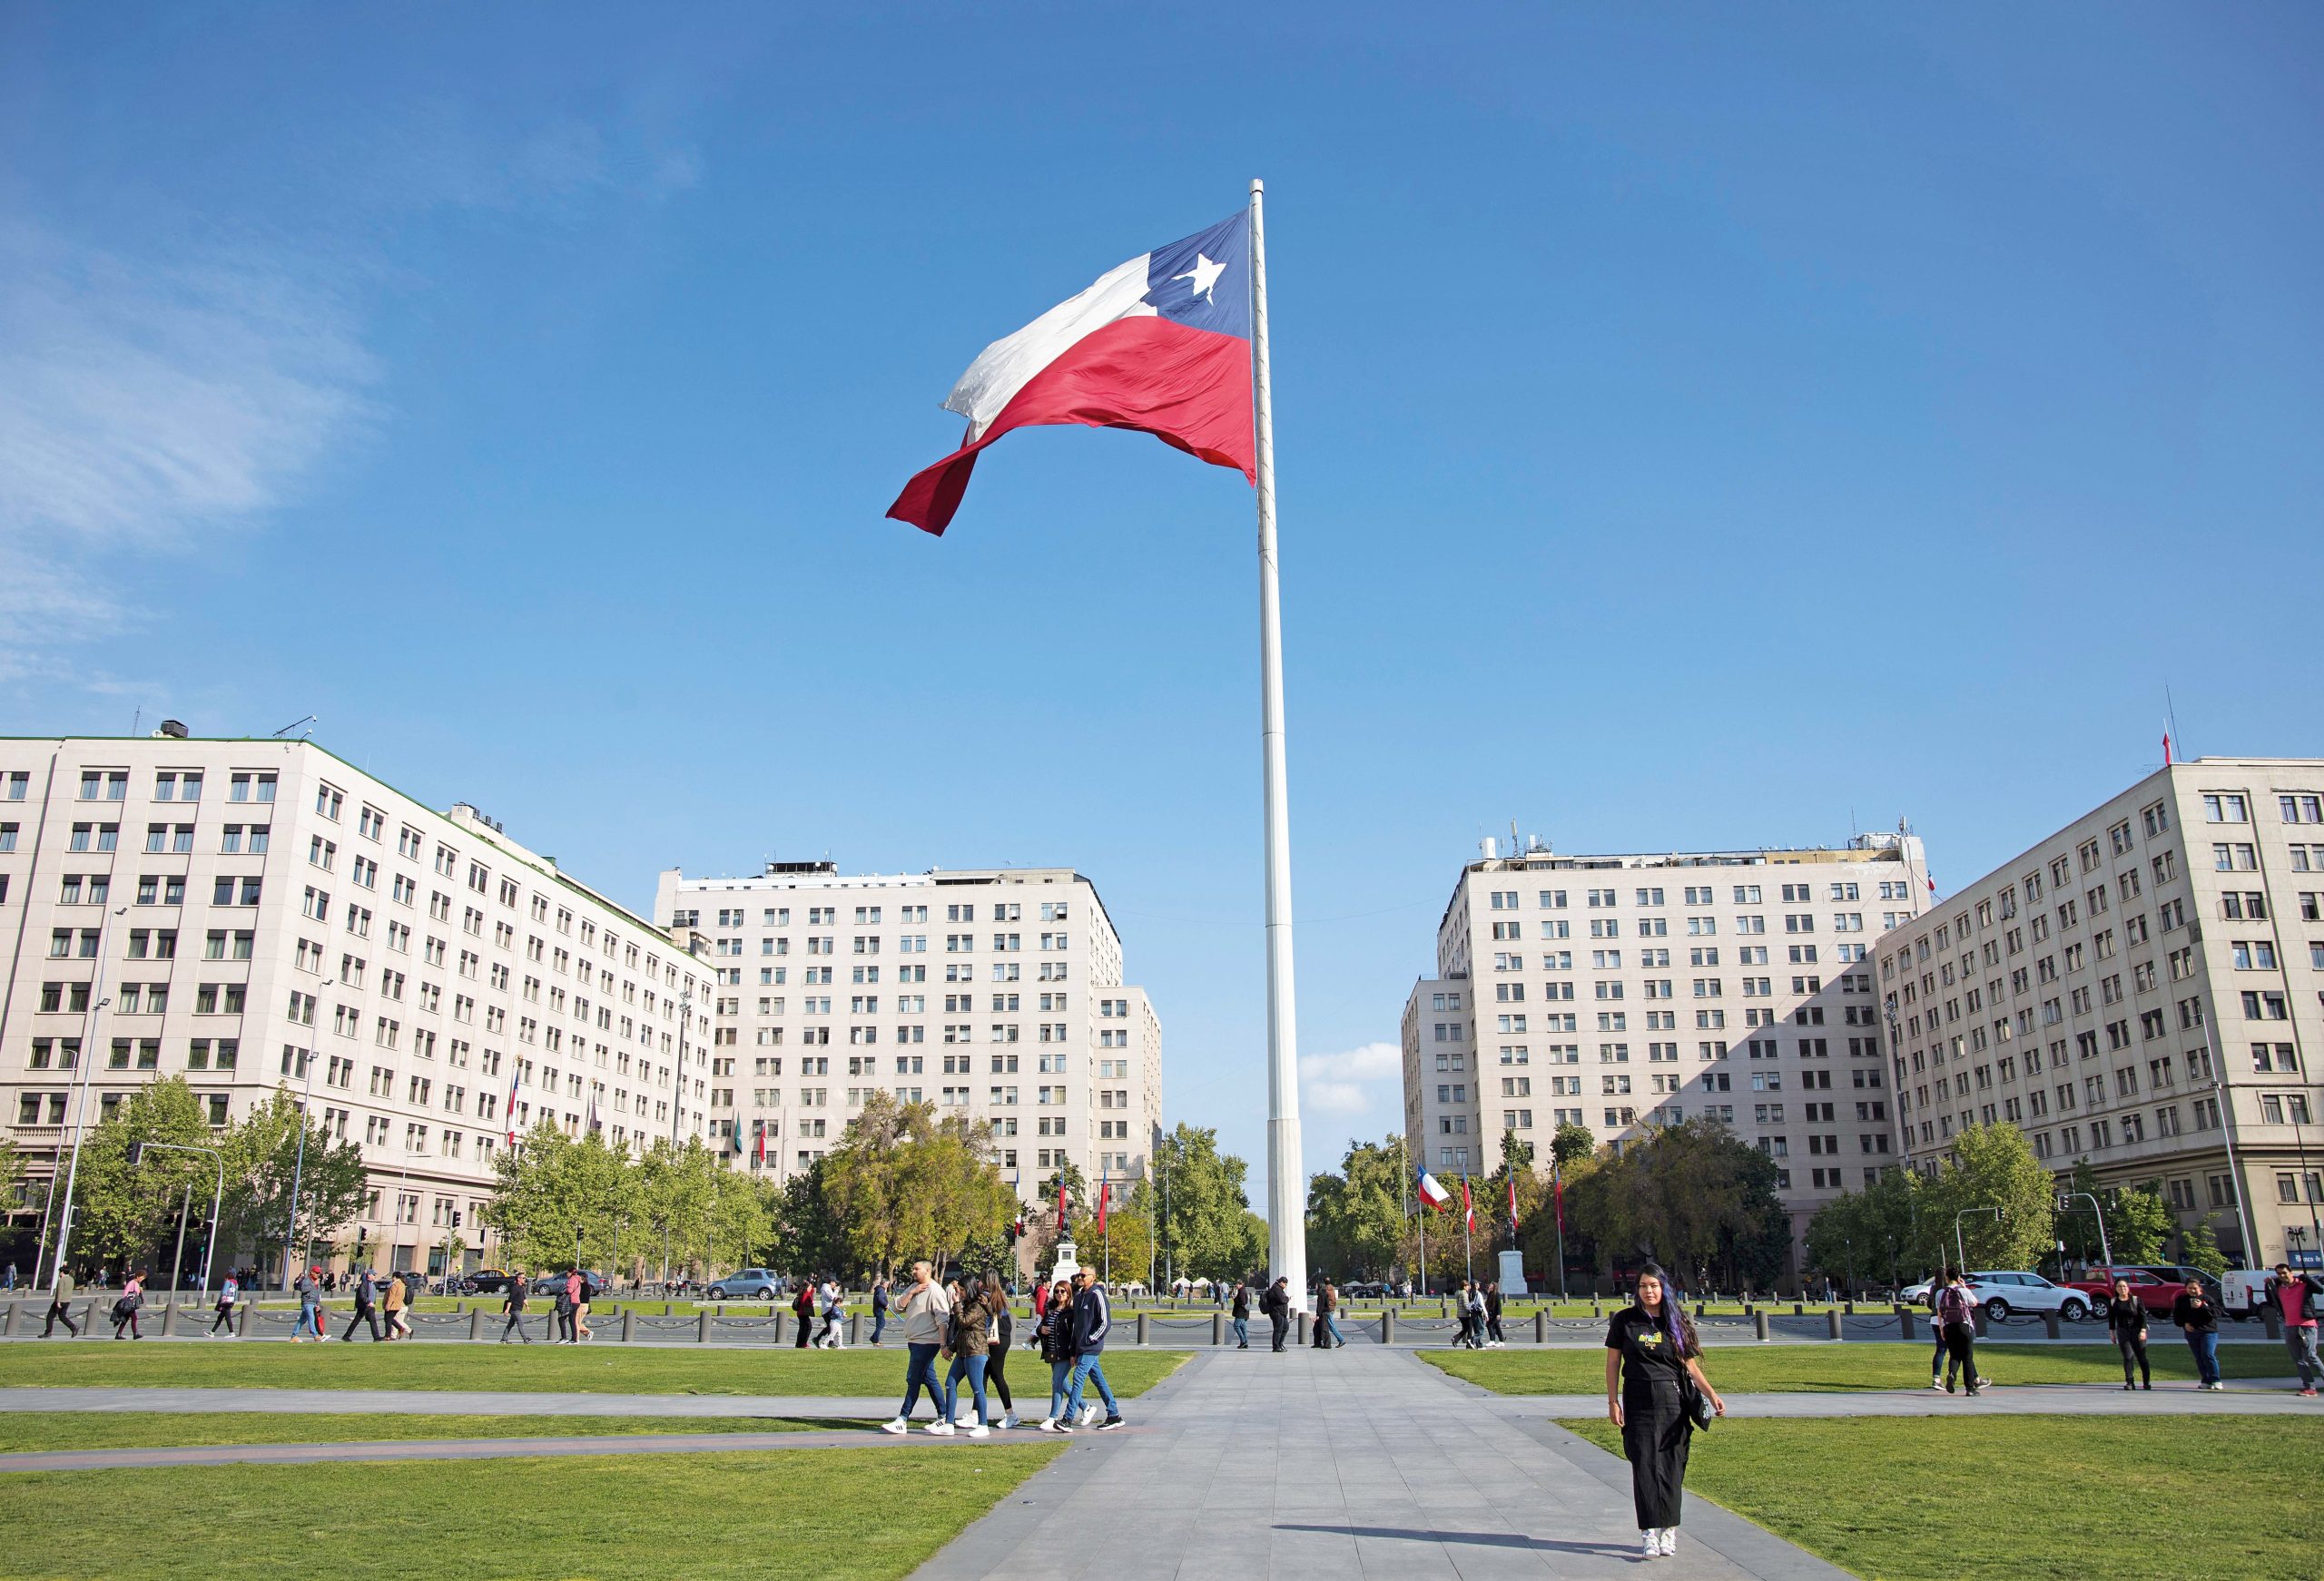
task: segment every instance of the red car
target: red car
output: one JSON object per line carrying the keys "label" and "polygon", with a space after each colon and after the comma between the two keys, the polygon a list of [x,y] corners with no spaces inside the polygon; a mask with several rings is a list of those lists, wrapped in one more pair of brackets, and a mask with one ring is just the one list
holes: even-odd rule
{"label": "red car", "polygon": [[2146,1268],[2123,1266],[2111,1268],[2101,1265],[2092,1267],[2084,1278],[2061,1281],[2067,1287],[2089,1294],[2093,1316],[2104,1316],[2112,1302],[2114,1279],[2124,1279],[2146,1312],[2167,1319],[2178,1296],[2187,1289],[2186,1282],[2162,1278]]}

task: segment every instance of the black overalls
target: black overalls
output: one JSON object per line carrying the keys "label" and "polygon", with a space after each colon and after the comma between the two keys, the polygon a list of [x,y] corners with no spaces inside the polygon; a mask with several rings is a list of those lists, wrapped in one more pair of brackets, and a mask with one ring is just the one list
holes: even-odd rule
{"label": "black overalls", "polygon": [[1640,1531],[1679,1526],[1682,1488],[1692,1429],[1683,1400],[1682,1381],[1688,1376],[1685,1360],[1644,1311],[1634,1306],[1615,1314],[1609,1326],[1604,1347],[1620,1352],[1624,1451],[1632,1467],[1634,1502]]}

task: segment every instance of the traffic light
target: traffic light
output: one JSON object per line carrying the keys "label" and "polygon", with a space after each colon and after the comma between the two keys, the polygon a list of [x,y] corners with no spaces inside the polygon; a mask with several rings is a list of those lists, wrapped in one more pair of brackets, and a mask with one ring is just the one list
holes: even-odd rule
{"label": "traffic light", "polygon": [[456,1230],[461,1227],[462,1222],[462,1211],[455,1209],[450,1213],[450,1227]]}
{"label": "traffic light", "polygon": [[146,1144],[141,1142],[133,1142],[128,1144],[126,1154],[126,1162],[132,1167],[138,1166]]}

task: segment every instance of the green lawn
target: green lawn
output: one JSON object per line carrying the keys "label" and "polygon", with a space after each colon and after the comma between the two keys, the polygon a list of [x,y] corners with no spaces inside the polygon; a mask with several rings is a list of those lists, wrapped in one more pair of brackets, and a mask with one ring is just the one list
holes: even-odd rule
{"label": "green lawn", "polygon": [[[1720,1392],[1806,1392],[1925,1387],[1931,1347],[1896,1342],[1843,1342],[1835,1345],[1710,1346],[1704,1355],[1704,1370]],[[1602,1394],[1604,1387],[1604,1353],[1597,1349],[1484,1351],[1430,1350],[1420,1352],[1422,1358],[1455,1376],[1503,1394]],[[2014,1345],[1994,1343],[1976,1347],[1980,1372],[2001,1385],[2120,1383],[2120,1365],[2113,1347],[2094,1345]],[[2285,1353],[2277,1346],[2230,1345],[2219,1351],[2222,1372],[2228,1378],[2279,1377],[2286,1373]],[[2150,1346],[2154,1377],[2191,1384],[2196,1377],[2191,1355],[2183,1345],[2164,1341]]]}
{"label": "green lawn", "polygon": [[876,1427],[875,1421],[776,1417],[711,1418],[345,1414],[257,1412],[228,1413],[106,1412],[0,1412],[0,1453],[37,1452],[221,1445],[363,1442],[367,1441],[598,1436],[672,1433],[726,1434]]}
{"label": "green lawn", "polygon": [[[1709,1498],[1869,1581],[2019,1581],[2030,1575],[2067,1575],[2089,1569],[2134,1572],[2143,1581],[2214,1581],[2222,1577],[2316,1577],[2320,1571],[2307,1517],[2318,1467],[2324,1466],[2324,1419],[2234,1417],[1729,1420],[1694,1440],[1688,1490]],[[1602,1421],[1571,1424],[1576,1432],[1619,1456],[1620,1431]]]}
{"label": "green lawn", "polygon": [[[61,1341],[0,1345],[0,1387],[57,1386],[324,1388],[840,1396],[901,1396],[906,1360],[901,1347],[840,1351],[532,1345],[281,1343],[148,1344]],[[1141,1394],[1185,1361],[1187,1351],[1108,1350],[1105,1370],[1118,1396]],[[1019,1348],[1010,1353],[1009,1381],[1029,1392],[1046,1392],[1047,1370],[1031,1351]]]}
{"label": "green lawn", "polygon": [[130,1555],[198,1575],[231,1575],[241,1581],[406,1581],[416,1564],[492,1577],[573,1577],[760,1581],[773,1566],[804,1566],[821,1581],[888,1581],[906,1575],[1062,1448],[1032,1443],[1005,1448],[831,1449],[803,1455],[761,1452],[621,1456],[571,1460],[512,1458],[444,1465],[389,1463],[216,1467],[18,1474],[0,1478],[0,1576],[59,1581],[113,1581]]}

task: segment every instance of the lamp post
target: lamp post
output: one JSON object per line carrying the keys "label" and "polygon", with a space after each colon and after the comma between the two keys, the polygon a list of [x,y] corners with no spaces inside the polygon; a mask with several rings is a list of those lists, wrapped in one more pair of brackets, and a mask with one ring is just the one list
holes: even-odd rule
{"label": "lamp post", "polygon": [[102,991],[106,958],[106,941],[111,921],[126,914],[127,906],[113,908],[100,925],[96,965],[93,976],[90,1007],[79,1056],[82,1077],[77,1086],[73,1150],[65,1183],[64,1203],[50,1282],[53,1301],[69,1248],[78,1164],[86,1125],[90,1077],[94,1064],[100,1014],[111,999]]}
{"label": "lamp post", "polygon": [[1998,1221],[2004,1216],[2004,1210],[1998,1206],[1967,1208],[1960,1211],[1955,1215],[1956,1255],[1955,1271],[1966,1276],[1966,1262],[1962,1234],[1962,1222],[1965,1217],[1977,1214],[1993,1213]]}
{"label": "lamp post", "polygon": [[2077,1199],[2089,1202],[2097,1224],[2102,1261],[2111,1270],[2112,1264],[2101,1204],[2092,1193],[2067,1191],[2058,1193],[2061,1207],[2064,1208]]}

